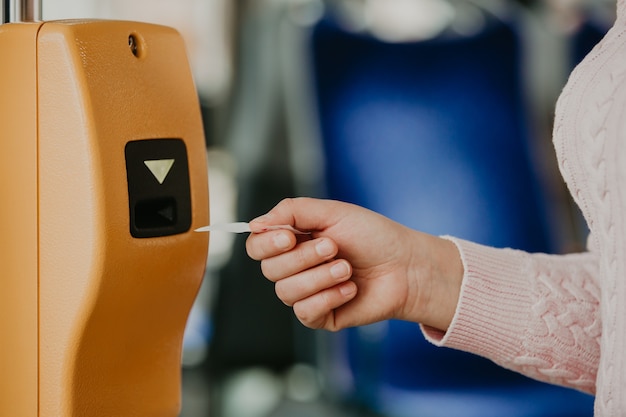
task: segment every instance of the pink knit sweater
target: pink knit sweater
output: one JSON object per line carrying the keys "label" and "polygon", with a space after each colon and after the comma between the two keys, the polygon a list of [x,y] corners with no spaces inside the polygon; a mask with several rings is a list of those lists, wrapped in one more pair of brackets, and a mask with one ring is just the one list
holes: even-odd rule
{"label": "pink knit sweater", "polygon": [[554,139],[560,169],[570,191],[583,213],[591,231],[588,252],[568,255],[531,254],[511,249],[495,249],[452,238],[459,248],[465,271],[460,300],[452,324],[445,334],[425,327],[425,335],[432,343],[468,351],[490,358],[499,364],[534,378],[596,394],[595,416],[626,416],[626,0],[618,0],[616,23],[605,37],[573,72],[557,104]]}

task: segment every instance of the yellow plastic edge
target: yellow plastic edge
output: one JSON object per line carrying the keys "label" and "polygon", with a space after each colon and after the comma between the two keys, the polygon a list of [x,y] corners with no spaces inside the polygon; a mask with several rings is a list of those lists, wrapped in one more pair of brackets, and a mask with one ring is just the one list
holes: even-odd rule
{"label": "yellow plastic edge", "polygon": [[15,24],[0,25],[0,139],[0,416],[34,417],[38,415],[38,220],[37,181],[37,114],[36,39],[41,23]]}

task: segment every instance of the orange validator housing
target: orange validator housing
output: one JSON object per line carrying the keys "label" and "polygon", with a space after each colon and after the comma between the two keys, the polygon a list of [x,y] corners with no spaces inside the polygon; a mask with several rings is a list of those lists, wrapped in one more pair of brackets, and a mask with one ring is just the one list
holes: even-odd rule
{"label": "orange validator housing", "polygon": [[71,417],[178,416],[180,405],[182,339],[187,317],[202,280],[208,251],[208,235],[193,232],[194,228],[209,223],[206,149],[198,100],[181,37],[175,30],[157,25],[111,21],[54,21],[0,24],[0,415],[20,417]]}

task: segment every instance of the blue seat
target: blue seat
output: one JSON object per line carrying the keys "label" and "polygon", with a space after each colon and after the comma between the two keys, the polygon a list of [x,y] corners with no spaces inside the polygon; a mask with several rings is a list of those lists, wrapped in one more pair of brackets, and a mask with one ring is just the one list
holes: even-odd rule
{"label": "blue seat", "polygon": [[[313,76],[324,158],[327,197],[354,203],[374,210],[412,228],[435,234],[448,234],[498,247],[513,247],[533,252],[555,252],[559,243],[548,224],[549,212],[541,181],[534,167],[521,75],[521,44],[513,25],[488,16],[484,29],[472,36],[445,35],[422,42],[391,43],[345,30],[329,15],[314,26],[311,38]],[[592,416],[593,396],[535,381],[501,368],[486,359],[453,350],[435,348],[424,340],[416,324],[391,321],[345,331],[333,336],[335,368],[346,372],[335,379],[352,383],[346,394],[352,401],[388,416],[523,417]]]}

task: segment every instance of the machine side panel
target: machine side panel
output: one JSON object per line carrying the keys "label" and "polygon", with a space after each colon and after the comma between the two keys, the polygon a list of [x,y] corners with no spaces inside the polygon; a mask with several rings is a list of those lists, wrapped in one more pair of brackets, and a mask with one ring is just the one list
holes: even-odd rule
{"label": "machine side panel", "polygon": [[[179,414],[182,338],[187,317],[203,276],[208,248],[208,238],[192,230],[209,222],[205,143],[196,91],[189,71],[183,41],[174,30],[158,26],[129,22],[45,22],[39,37],[40,127],[41,273],[40,296],[41,320],[41,417],[129,417],[133,416],[174,417]],[[130,232],[129,199],[125,150],[128,142],[172,139],[184,142],[188,156],[188,174],[190,182],[191,225],[188,230],[174,234],[143,238],[133,237]],[[138,49],[129,48],[130,35]]]}
{"label": "machine side panel", "polygon": [[37,124],[36,39],[40,24],[0,24],[0,128],[0,366],[0,416],[38,416],[38,393],[37,389],[38,371],[38,290],[37,167]]}

